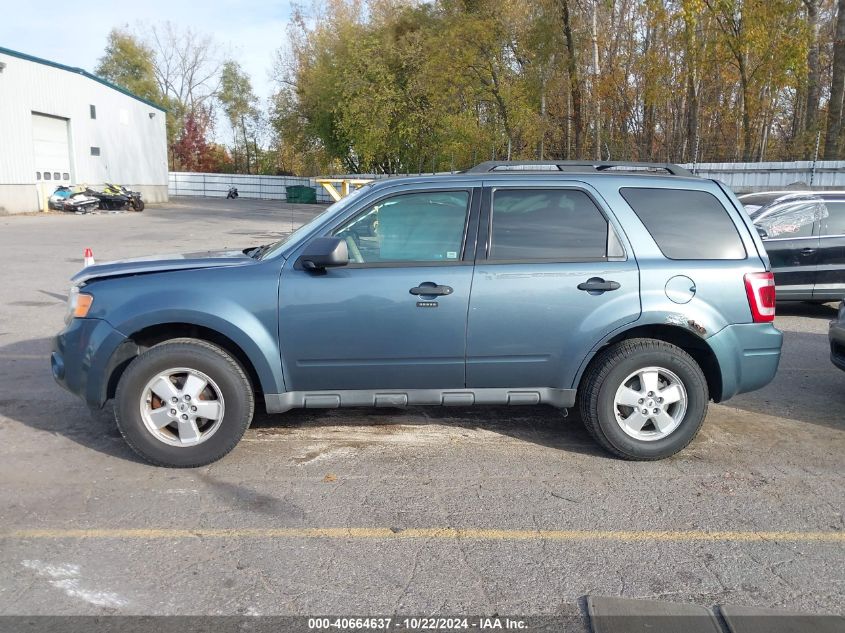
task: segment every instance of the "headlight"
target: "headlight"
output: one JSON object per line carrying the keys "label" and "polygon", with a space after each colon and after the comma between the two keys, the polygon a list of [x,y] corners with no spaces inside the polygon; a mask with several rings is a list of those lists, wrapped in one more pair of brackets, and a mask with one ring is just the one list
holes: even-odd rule
{"label": "headlight", "polygon": [[65,317],[65,324],[69,323],[74,318],[82,318],[86,317],[93,302],[93,296],[80,292],[78,286],[74,286],[69,290],[67,309]]}

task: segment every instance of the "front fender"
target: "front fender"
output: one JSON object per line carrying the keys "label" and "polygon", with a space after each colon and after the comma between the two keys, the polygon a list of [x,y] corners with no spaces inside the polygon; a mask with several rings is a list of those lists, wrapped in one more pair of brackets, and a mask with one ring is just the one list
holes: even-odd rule
{"label": "front fender", "polygon": [[266,326],[254,315],[233,302],[222,301],[215,304],[214,308],[218,313],[211,313],[202,309],[189,309],[173,307],[142,313],[126,321],[114,324],[116,330],[128,337],[142,330],[153,326],[174,323],[194,325],[210,329],[223,335],[231,340],[243,351],[254,367],[264,393],[280,393],[284,391],[284,379],[274,333],[267,330]]}
{"label": "front fender", "polygon": [[262,391],[266,393],[282,393],[285,385],[278,346],[278,266],[255,266],[184,271],[105,280],[87,285],[85,291],[94,295],[91,317],[105,319],[120,333],[129,337],[149,327],[167,324],[188,324],[210,329],[230,339],[241,349],[255,369]]}

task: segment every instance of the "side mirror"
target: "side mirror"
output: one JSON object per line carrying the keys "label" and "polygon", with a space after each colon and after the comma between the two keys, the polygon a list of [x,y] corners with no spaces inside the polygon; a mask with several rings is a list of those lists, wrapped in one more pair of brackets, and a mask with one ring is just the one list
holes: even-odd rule
{"label": "side mirror", "polygon": [[298,264],[305,270],[314,271],[319,271],[329,267],[346,266],[349,262],[347,243],[343,238],[335,237],[318,237],[310,242],[298,260]]}
{"label": "side mirror", "polygon": [[766,240],[769,236],[766,230],[760,226],[756,226],[756,229],[761,239]]}

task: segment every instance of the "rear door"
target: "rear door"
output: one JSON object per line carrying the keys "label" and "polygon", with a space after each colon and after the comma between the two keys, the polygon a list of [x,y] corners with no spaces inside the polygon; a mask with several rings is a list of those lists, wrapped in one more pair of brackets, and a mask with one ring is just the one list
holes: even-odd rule
{"label": "rear door", "polygon": [[569,389],[581,363],[595,343],[612,330],[639,317],[640,307],[638,267],[632,255],[622,246],[620,228],[595,190],[580,183],[521,186],[508,184],[485,187],[468,321],[467,340],[467,388],[542,387]]}
{"label": "rear door", "polygon": [[763,242],[769,257],[772,270],[774,274],[778,298],[783,299],[806,300],[811,298],[816,278],[819,250],[819,238],[814,230],[815,222],[823,212],[823,203],[820,198],[780,203],[754,220],[755,224],[765,231]]}
{"label": "rear door", "polygon": [[813,299],[826,300],[840,300],[845,298],[845,199],[826,201],[826,216],[819,219],[819,237],[817,271],[813,293]]}

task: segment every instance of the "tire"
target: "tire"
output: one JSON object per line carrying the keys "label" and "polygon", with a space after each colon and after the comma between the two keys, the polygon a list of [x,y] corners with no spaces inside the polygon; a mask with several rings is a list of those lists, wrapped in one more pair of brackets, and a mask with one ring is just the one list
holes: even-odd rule
{"label": "tire", "polygon": [[[702,370],[693,358],[679,347],[659,340],[639,338],[622,341],[600,352],[590,365],[581,382],[579,397],[580,414],[588,433],[606,450],[623,459],[645,461],[664,459],[684,449],[696,436],[706,415],[709,398],[708,386]],[[638,407],[650,404],[660,409],[643,409],[650,417],[652,411],[660,411],[661,418],[651,417],[640,431],[636,431],[637,421],[647,416],[639,417]],[[650,384],[655,373],[658,377],[658,388],[653,399],[647,395],[646,378]],[[636,398],[632,407],[621,405],[616,399],[624,400],[640,390],[645,403]],[[668,403],[675,394],[681,394],[686,399]],[[671,392],[663,391],[677,382],[681,386]],[[660,393],[666,393],[666,402],[657,400]],[[634,416],[634,422],[627,422],[628,416]],[[623,385],[631,386],[630,391],[622,389]],[[666,423],[670,417],[675,419],[672,423]],[[665,429],[658,428],[658,420]]]}
{"label": "tire", "polygon": [[[129,446],[144,459],[154,465],[181,468],[199,467],[217,461],[230,452],[240,440],[251,423],[254,411],[254,397],[251,383],[244,370],[234,358],[218,346],[198,339],[182,338],[164,342],[149,349],[134,359],[122,374],[116,391],[114,409],[117,426]],[[204,389],[200,386],[198,391],[190,386],[186,378],[193,374],[193,386],[207,384]],[[199,417],[197,409],[209,412],[209,419]],[[170,396],[177,398],[177,404],[161,404],[170,400]],[[172,388],[166,399],[156,393],[166,392]],[[177,418],[191,416],[184,424]],[[157,428],[159,424],[170,420],[170,424]],[[184,396],[194,392],[194,398]]]}
{"label": "tire", "polygon": [[134,211],[139,212],[143,212],[145,207],[145,203],[141,200],[140,199],[136,202],[132,204]]}

